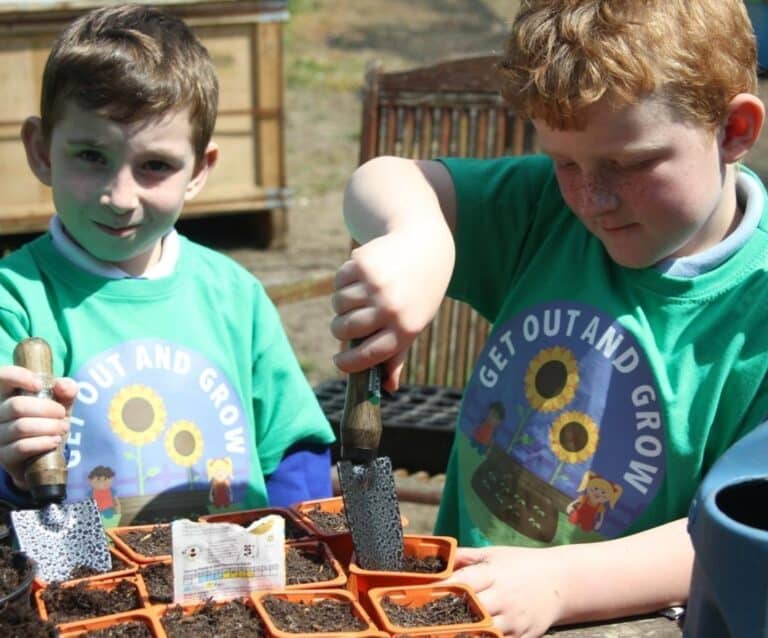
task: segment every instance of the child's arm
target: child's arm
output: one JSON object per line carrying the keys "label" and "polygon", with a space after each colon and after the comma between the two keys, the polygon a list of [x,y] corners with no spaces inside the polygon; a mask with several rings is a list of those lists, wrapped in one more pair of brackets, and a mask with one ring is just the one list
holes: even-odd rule
{"label": "child's arm", "polygon": [[287,450],[275,471],[265,479],[269,502],[270,506],[289,506],[301,501],[331,497],[333,495],[331,475],[331,455],[329,446],[322,444],[298,443]]}
{"label": "child's arm", "polygon": [[359,347],[337,354],[334,362],[344,372],[358,371],[386,361],[385,388],[395,391],[407,348],[435,314],[448,286],[455,259],[453,236],[456,216],[456,207],[453,183],[447,170],[439,162],[380,157],[368,162],[357,169],[348,183],[344,200],[345,220],[354,239],[362,244],[338,270],[332,304],[337,316],[332,320],[331,331],[340,340],[367,338]]}
{"label": "child's arm", "polygon": [[577,544],[538,549],[499,546],[474,549],[461,548],[457,554],[456,571],[450,580],[467,583],[477,592],[484,605],[494,617],[495,626],[505,634],[534,638],[543,634],[551,625],[614,618],[649,612],[683,602],[687,599],[693,563],[693,549],[686,528],[686,519],[682,519],[624,538],[601,542]]}
{"label": "child's arm", "polygon": [[23,472],[24,462],[31,457],[54,449],[69,431],[68,412],[77,394],[77,385],[73,380],[65,378],[57,379],[53,388],[56,401],[29,396],[18,396],[17,391],[39,392],[42,388],[39,378],[33,373],[19,366],[0,366],[0,466],[11,481],[0,481],[0,494],[13,498],[18,495],[4,494],[12,489],[27,490]]}

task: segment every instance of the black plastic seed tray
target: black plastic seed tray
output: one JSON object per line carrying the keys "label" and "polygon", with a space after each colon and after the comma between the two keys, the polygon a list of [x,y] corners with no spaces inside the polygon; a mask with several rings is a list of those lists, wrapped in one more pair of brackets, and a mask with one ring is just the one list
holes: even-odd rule
{"label": "black plastic seed tray", "polygon": [[[381,408],[383,431],[378,455],[390,457],[394,468],[404,468],[410,472],[423,471],[433,474],[445,472],[452,443],[462,394],[460,390],[438,386],[404,385],[395,394],[383,393]],[[343,411],[347,379],[335,379],[321,383],[313,389],[337,436],[337,441],[332,450],[333,461],[337,462],[339,453],[339,427]]]}

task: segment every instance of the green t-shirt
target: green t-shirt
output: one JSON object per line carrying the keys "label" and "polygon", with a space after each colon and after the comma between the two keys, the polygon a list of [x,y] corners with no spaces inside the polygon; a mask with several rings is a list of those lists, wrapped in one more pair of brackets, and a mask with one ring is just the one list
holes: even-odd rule
{"label": "green t-shirt", "polygon": [[710,271],[690,278],[668,276],[654,268],[629,269],[613,263],[601,244],[567,208],[560,195],[550,160],[542,156],[493,160],[442,160],[452,176],[457,196],[457,261],[448,294],[469,303],[493,323],[493,329],[464,394],[436,532],[456,536],[463,545],[503,544],[537,546],[599,540],[633,533],[685,516],[699,482],[719,455],[768,416],[768,329],[768,220],[764,209],[758,227],[738,252]]}
{"label": "green t-shirt", "polygon": [[[175,273],[161,279],[107,279],[84,272],[59,254],[47,233],[0,261],[0,361],[10,362],[16,342],[28,336],[42,336],[52,345],[55,374],[73,377],[79,384],[79,394],[73,410],[69,440],[68,499],[75,502],[92,495],[108,510],[112,493],[118,496],[124,520],[135,512],[145,519],[149,511],[166,516],[266,506],[267,496],[264,478],[276,469],[285,451],[296,442],[331,444],[334,435],[290,347],[275,308],[259,282],[231,259],[180,237],[180,253]],[[96,466],[104,466],[115,473],[110,486],[92,483],[87,476]]]}

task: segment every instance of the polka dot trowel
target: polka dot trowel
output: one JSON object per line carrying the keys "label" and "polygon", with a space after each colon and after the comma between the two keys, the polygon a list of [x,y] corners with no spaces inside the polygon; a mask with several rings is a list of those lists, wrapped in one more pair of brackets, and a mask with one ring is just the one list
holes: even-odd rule
{"label": "polka dot trowel", "polygon": [[[99,512],[94,501],[88,500],[75,503],[64,503],[66,495],[67,469],[62,446],[29,460],[25,469],[25,479],[29,485],[32,498],[42,508],[11,511],[13,529],[21,550],[37,562],[38,576],[47,582],[67,580],[76,568],[89,567],[100,573],[111,570],[111,557]],[[49,345],[41,338],[29,338],[20,342],[14,350],[14,363],[38,374],[43,383],[43,390],[35,396],[52,399],[52,357]]]}
{"label": "polka dot trowel", "polygon": [[380,374],[378,368],[372,368],[366,371],[350,374],[347,385],[344,409],[340,425],[341,455],[338,465],[339,480],[348,524],[352,537],[357,564],[365,569],[383,571],[401,571],[403,564],[403,532],[391,462],[388,457],[377,457],[382,428],[380,405]]}

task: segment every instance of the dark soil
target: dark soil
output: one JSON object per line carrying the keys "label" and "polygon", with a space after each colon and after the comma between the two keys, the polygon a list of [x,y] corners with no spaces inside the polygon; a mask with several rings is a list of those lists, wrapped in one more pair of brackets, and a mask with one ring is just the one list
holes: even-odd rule
{"label": "dark soil", "polygon": [[32,607],[20,606],[16,607],[10,606],[0,612],[0,635],[4,638],[56,638],[58,634],[54,624],[49,621],[43,621]]}
{"label": "dark soil", "polygon": [[419,557],[405,555],[403,562],[403,567],[402,571],[416,573],[440,573],[446,569],[447,563],[442,558],[437,556]]}
{"label": "dark soil", "polygon": [[167,604],[173,602],[173,572],[171,563],[158,562],[145,565],[138,570],[143,579],[147,589],[150,602],[154,604]]}
{"label": "dark soil", "polygon": [[314,551],[310,548],[286,546],[286,585],[293,585],[321,582],[335,579],[339,575],[322,551]]}
{"label": "dark soil", "polygon": [[13,550],[6,546],[0,546],[0,598],[7,596],[19,588],[30,575],[34,568],[32,563],[27,559],[25,554]]}
{"label": "dark soil", "polygon": [[292,633],[354,632],[364,630],[368,624],[354,614],[352,605],[348,602],[329,599],[319,600],[313,603],[292,602],[275,596],[266,596],[263,600],[263,604],[275,626],[280,630]]}
{"label": "dark soil", "polygon": [[81,638],[153,638],[153,634],[149,627],[145,623],[138,621],[131,621],[120,623],[106,628],[90,631],[81,635]]}
{"label": "dark soil", "polygon": [[177,605],[168,608],[165,614],[161,618],[161,622],[169,638],[188,638],[193,636],[197,638],[262,638],[266,636],[262,623],[253,609],[242,601],[236,599],[220,605],[215,605],[212,601],[208,601],[191,614],[184,615],[182,607]]}
{"label": "dark soil", "polygon": [[108,590],[83,581],[71,586],[61,586],[56,583],[49,585],[43,592],[42,596],[50,619],[57,624],[82,619],[98,617],[142,608],[141,596],[135,584],[125,580],[121,580],[118,585]]}
{"label": "dark soil", "polygon": [[111,559],[112,565],[111,569],[106,572],[100,572],[92,567],[91,566],[83,565],[75,567],[69,576],[69,580],[73,580],[83,578],[94,576],[101,573],[110,573],[120,571],[126,569],[128,566],[126,562],[111,552]]}
{"label": "dark soil", "polygon": [[470,609],[469,602],[464,595],[449,594],[433,600],[421,606],[402,605],[394,602],[387,596],[382,601],[382,606],[390,622],[399,626],[410,627],[422,627],[443,625],[466,624],[478,622],[481,618]]}
{"label": "dark soil", "polygon": [[135,552],[144,556],[155,556],[168,555],[172,554],[172,535],[170,525],[156,525],[148,531],[144,530],[129,530],[120,533],[120,536]]}
{"label": "dark soil", "polygon": [[309,517],[318,528],[321,531],[325,534],[334,534],[345,533],[349,531],[347,519],[343,509],[337,513],[325,511],[318,505],[304,513]]}

